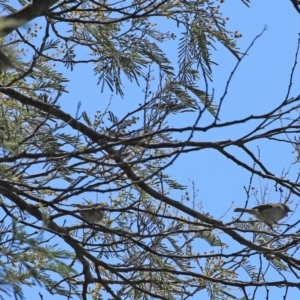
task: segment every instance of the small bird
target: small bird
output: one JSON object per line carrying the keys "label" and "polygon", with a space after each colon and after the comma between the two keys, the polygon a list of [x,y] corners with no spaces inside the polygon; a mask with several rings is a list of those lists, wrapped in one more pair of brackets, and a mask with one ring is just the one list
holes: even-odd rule
{"label": "small bird", "polygon": [[103,219],[104,215],[104,213],[102,209],[102,206],[98,204],[93,204],[85,205],[77,204],[73,204],[74,207],[77,207],[80,214],[82,218],[91,223],[98,223]]}
{"label": "small bird", "polygon": [[292,212],[288,206],[284,204],[280,203],[267,203],[269,204],[264,204],[256,206],[251,209],[241,208],[237,208],[233,211],[236,212],[243,212],[248,213],[253,215],[259,220],[266,224],[273,230],[272,225],[277,223],[280,220],[285,217],[288,213],[288,212]]}
{"label": "small bird", "polygon": [[22,72],[25,72],[20,68],[16,67],[12,62],[10,58],[7,56],[0,50],[0,71],[5,71],[9,69],[14,69],[18,70]]}

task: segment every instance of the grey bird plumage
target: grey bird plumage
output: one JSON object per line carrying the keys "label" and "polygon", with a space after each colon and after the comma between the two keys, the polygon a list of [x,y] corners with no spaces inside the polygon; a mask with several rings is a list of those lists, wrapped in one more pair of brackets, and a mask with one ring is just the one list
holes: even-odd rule
{"label": "grey bird plumage", "polygon": [[73,206],[77,207],[80,214],[82,218],[91,223],[98,223],[103,219],[104,215],[104,213],[101,205],[97,204],[84,205],[78,204],[74,204]]}
{"label": "grey bird plumage", "polygon": [[241,208],[237,208],[233,211],[236,212],[243,212],[248,213],[255,216],[257,219],[266,224],[271,228],[275,224],[280,220],[285,217],[288,213],[293,211],[285,204],[279,203],[267,203],[269,204],[264,204],[256,206],[251,209]]}

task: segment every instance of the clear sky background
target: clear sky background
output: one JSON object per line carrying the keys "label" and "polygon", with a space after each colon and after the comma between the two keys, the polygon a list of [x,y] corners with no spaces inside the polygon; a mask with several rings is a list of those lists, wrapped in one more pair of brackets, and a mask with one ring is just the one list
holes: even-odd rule
{"label": "clear sky background", "polygon": [[[270,1],[252,0],[249,9],[240,0],[228,1],[221,5],[221,12],[230,18],[227,25],[229,29],[238,31],[244,36],[237,41],[241,52],[245,51],[255,37],[267,26],[267,30],[257,41],[247,56],[243,60],[230,85],[220,116],[221,121],[235,120],[254,114],[266,113],[280,103],[286,96],[297,45],[300,29],[300,16],[289,0],[281,1]],[[246,196],[243,186],[248,186],[250,174],[213,150],[209,149],[198,152],[181,155],[167,171],[179,182],[190,186],[190,193],[193,180],[198,191],[197,201],[202,203],[203,212],[208,212],[216,219],[223,217],[222,221],[227,222],[237,215],[232,211],[235,206],[244,207]],[[93,76],[92,66],[76,66],[72,73],[63,66],[58,66],[60,71],[66,73],[71,82],[66,85],[69,93],[62,96],[60,103],[62,109],[74,116],[79,102],[82,104],[81,111],[86,111],[91,117],[99,110],[104,111],[111,100],[110,110],[120,118],[143,101],[142,86],[138,88],[135,83],[125,82],[124,87],[125,95],[123,99],[112,94],[106,86],[104,93],[101,93],[101,87],[96,85],[97,77]],[[256,143],[252,145],[253,152],[259,146],[261,150],[261,159],[273,173],[279,176],[283,170],[288,169],[295,160],[296,155],[291,146],[269,142]],[[219,64],[213,67],[213,81],[210,85],[210,89],[215,91],[215,102],[217,103],[223,94],[228,79],[237,61],[222,45],[216,43],[217,51],[212,49],[212,59]],[[232,139],[239,137],[253,128],[248,124],[234,127],[230,130],[217,130],[195,135],[194,140],[209,141]],[[279,193],[275,191],[274,183],[255,180],[255,189],[269,185],[266,201],[277,202],[281,200]],[[174,118],[174,126],[192,125],[196,118],[196,114],[181,116],[177,114]],[[164,46],[169,55],[169,60],[178,61],[178,39]],[[181,30],[168,20],[160,19],[158,23],[176,34],[180,38]],[[298,96],[300,89],[300,68],[296,72],[291,96]],[[28,299],[37,299],[38,291],[44,291],[37,287],[30,290],[26,289]],[[289,179],[294,180],[297,174],[299,165],[295,163],[290,172]],[[295,209],[299,201],[296,196],[291,196],[291,209]],[[296,221],[299,214],[297,209],[288,222]],[[199,125],[205,125],[212,120],[208,115]],[[53,296],[43,292],[44,300],[52,300]],[[296,293],[289,294],[287,299],[295,299],[300,296]],[[282,299],[282,295],[276,294],[272,296],[272,290],[270,299]],[[171,196],[180,199],[180,193],[174,192]],[[250,204],[258,204],[253,196]],[[64,299],[55,295],[56,300]],[[78,53],[83,56],[87,53]],[[259,193],[258,200],[262,199]],[[236,156],[241,154],[233,152]],[[203,83],[199,82],[200,88]],[[237,290],[237,295],[241,295]],[[35,298],[29,296],[33,294]]]}

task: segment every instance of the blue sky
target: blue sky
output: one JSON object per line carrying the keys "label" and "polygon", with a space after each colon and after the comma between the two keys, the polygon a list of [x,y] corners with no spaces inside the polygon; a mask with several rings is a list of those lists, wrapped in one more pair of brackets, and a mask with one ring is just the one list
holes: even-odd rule
{"label": "blue sky", "polygon": [[[244,36],[237,41],[241,51],[245,51],[255,37],[267,26],[267,30],[257,41],[234,75],[229,88],[220,117],[222,122],[238,119],[253,114],[264,113],[273,108],[285,98],[296,51],[298,35],[300,31],[300,17],[289,0],[283,1],[252,1],[249,9],[239,1],[227,1],[221,5],[221,11],[224,15],[229,17],[228,26],[231,30],[237,30]],[[234,207],[244,205],[246,198],[244,186],[248,186],[250,174],[216,152],[210,149],[182,155],[168,170],[168,174],[181,183],[190,186],[190,193],[192,193],[190,180],[194,181],[198,191],[197,201],[202,203],[203,211],[218,219],[222,216],[224,222],[231,221],[236,215],[233,211]],[[75,67],[74,73],[67,71],[70,82],[67,86],[69,93],[60,99],[61,108],[74,116],[78,102],[82,102],[81,111],[86,110],[91,117],[98,110],[104,110],[111,99],[110,109],[120,118],[143,101],[141,89],[133,83],[125,83],[125,97],[112,96],[108,88],[101,94],[101,87],[96,85],[97,77],[93,77],[92,66],[82,66]],[[283,169],[288,169],[294,161],[295,155],[291,146],[269,142],[261,142],[251,146],[255,153],[258,145],[261,150],[261,158],[274,174],[279,175]],[[216,102],[223,94],[227,80],[237,61],[222,45],[217,45],[217,51],[212,50],[212,58],[219,64],[213,67],[213,81],[210,85],[210,90],[214,89]],[[211,141],[237,138],[254,126],[249,124],[234,127],[230,130],[214,130],[210,132],[196,135],[194,140]],[[282,200],[279,193],[275,191],[273,183],[264,181],[255,180],[255,186],[258,190],[268,184],[269,190],[265,200],[275,202]],[[180,122],[181,126],[194,124],[190,122],[197,117],[192,114],[184,117],[177,115],[174,119],[174,124]],[[169,48],[169,60],[178,61],[177,52],[174,46],[177,41],[172,41],[165,49]],[[297,69],[291,96],[296,96],[299,92],[299,71]],[[289,175],[291,180],[296,179],[297,164],[292,167]],[[296,197],[292,195],[292,210],[299,201]],[[164,28],[170,27],[168,20],[161,21]],[[173,31],[180,37],[180,29],[172,27]],[[171,196],[179,199],[181,193],[175,192]],[[54,299],[49,295],[43,293],[45,300]],[[202,125],[211,120],[208,116],[204,121],[199,121]],[[250,200],[253,205],[258,204],[253,196]],[[295,299],[296,295],[289,294],[287,299]],[[296,213],[288,222],[297,220]],[[62,72],[66,72],[63,66],[58,66]],[[235,155],[245,155],[234,150]],[[63,299],[56,296],[58,300]]]}

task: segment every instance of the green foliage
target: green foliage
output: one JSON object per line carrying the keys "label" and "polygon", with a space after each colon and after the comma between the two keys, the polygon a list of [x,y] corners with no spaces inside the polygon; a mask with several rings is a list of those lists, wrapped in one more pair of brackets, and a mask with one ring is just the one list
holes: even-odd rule
{"label": "green foliage", "polygon": [[[219,7],[209,1],[138,1],[126,2],[54,1],[33,1],[19,12],[27,21],[44,16],[43,26],[32,21],[24,31],[15,22],[16,29],[4,42],[15,58],[22,55],[19,63],[25,72],[10,70],[1,74],[0,139],[1,156],[0,164],[1,221],[0,250],[2,259],[0,263],[0,298],[13,297],[24,300],[23,286],[41,286],[51,293],[66,297],[86,299],[90,295],[95,299],[186,299],[206,295],[213,299],[236,299],[231,286],[252,286],[263,281],[261,267],[244,258],[254,254],[258,261],[264,259],[281,273],[289,271],[287,262],[281,257],[297,244],[294,240],[270,234],[261,223],[236,221],[226,224],[205,213],[194,187],[190,197],[190,186],[180,182],[169,170],[179,157],[186,153],[210,148],[257,174],[256,170],[226,152],[227,147],[246,148],[247,140],[228,140],[215,142],[198,140],[198,133],[229,126],[236,123],[217,123],[218,106],[206,83],[213,79],[211,52],[220,45],[224,45],[239,60],[236,40],[241,35],[227,30],[226,21],[219,12]],[[80,102],[73,116],[68,109],[63,110],[65,97],[73,74],[62,71],[69,69],[87,83],[85,102],[92,103],[90,111],[81,111]],[[101,202],[105,216],[99,225],[84,221],[72,205],[86,199],[93,203]],[[102,92],[108,88],[113,94],[106,107],[89,90],[95,76]],[[126,104],[135,104],[134,109],[115,112],[111,103],[114,97]],[[189,168],[206,169],[196,160],[194,165],[185,167],[182,172],[189,179]],[[285,129],[265,132],[265,138],[273,138],[277,134],[287,134]],[[141,94],[127,96],[130,84],[141,88]],[[16,10],[9,1],[1,1],[0,6],[11,13]],[[265,120],[279,118],[275,109],[270,115],[259,117],[266,128]],[[89,64],[91,72],[77,74],[79,64]],[[212,121],[210,126],[202,127],[198,124],[203,116]],[[291,109],[282,105],[282,117],[289,119]],[[178,54],[178,62],[172,61],[169,56],[170,49]],[[245,280],[238,277],[241,269],[250,279]],[[238,250],[232,250],[229,246],[232,241],[237,242]],[[2,36],[13,29],[5,27],[0,29]],[[29,1],[18,1],[24,7]],[[244,238],[243,234],[249,234],[250,239]],[[279,254],[273,249],[283,249]],[[180,123],[188,120],[187,126]],[[169,30],[163,24],[170,24]]]}
{"label": "green foliage", "polygon": [[[22,291],[22,285],[26,285],[33,288],[35,285],[44,286],[62,294],[68,295],[67,290],[59,286],[55,287],[50,274],[54,273],[59,274],[62,278],[71,276],[76,274],[75,270],[65,264],[64,260],[72,258],[72,254],[64,250],[60,250],[55,246],[49,247],[41,246],[42,240],[42,231],[37,238],[31,238],[31,234],[27,231],[24,225],[20,225],[15,218],[9,226],[1,222],[0,250],[1,254],[0,269],[1,286],[0,289],[0,299],[5,299],[2,295],[4,294],[10,297],[14,295],[16,299],[24,299],[24,295]],[[8,208],[3,202],[2,206]]]}

